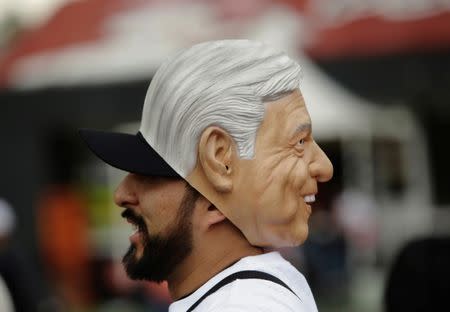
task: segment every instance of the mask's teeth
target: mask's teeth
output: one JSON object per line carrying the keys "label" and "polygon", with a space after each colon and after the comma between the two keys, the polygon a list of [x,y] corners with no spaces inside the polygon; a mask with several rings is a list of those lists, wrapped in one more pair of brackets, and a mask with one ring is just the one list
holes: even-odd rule
{"label": "mask's teeth", "polygon": [[304,201],[307,203],[310,203],[315,202],[315,195],[308,195],[304,197]]}

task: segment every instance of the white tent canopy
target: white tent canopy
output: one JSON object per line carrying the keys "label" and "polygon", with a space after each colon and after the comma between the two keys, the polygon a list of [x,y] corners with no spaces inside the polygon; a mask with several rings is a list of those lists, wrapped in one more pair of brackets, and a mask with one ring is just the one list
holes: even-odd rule
{"label": "white tent canopy", "polygon": [[32,55],[18,62],[11,75],[16,88],[26,89],[53,86],[66,86],[82,84],[92,84],[127,80],[146,79],[152,75],[164,59],[182,48],[201,41],[228,38],[245,38],[264,41],[279,47],[298,60],[304,71],[304,78],[301,85],[314,125],[315,135],[321,137],[370,136],[370,118],[375,108],[366,101],[351,94],[328,77],[305,55],[299,53],[298,49],[305,35],[298,32],[302,27],[302,17],[284,7],[274,4],[252,18],[236,19],[227,22],[218,19],[217,7],[206,1],[172,5],[154,4],[118,12],[106,18],[101,24],[103,35],[98,41],[68,46],[57,50]]}

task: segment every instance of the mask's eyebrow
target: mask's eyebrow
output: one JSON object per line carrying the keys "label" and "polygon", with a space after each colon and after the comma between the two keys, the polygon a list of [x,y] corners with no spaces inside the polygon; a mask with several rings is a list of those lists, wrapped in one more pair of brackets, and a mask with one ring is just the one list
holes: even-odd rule
{"label": "mask's eyebrow", "polygon": [[312,127],[311,123],[303,123],[299,125],[298,125],[294,132],[292,136],[296,136],[301,133],[303,132],[310,133],[312,132]]}

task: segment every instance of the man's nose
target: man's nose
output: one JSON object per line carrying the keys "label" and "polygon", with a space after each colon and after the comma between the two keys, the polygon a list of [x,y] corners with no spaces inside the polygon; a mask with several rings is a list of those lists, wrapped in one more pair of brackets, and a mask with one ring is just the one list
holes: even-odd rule
{"label": "man's nose", "polygon": [[315,179],[319,182],[326,182],[330,180],[333,175],[333,166],[331,162],[327,156],[319,146],[314,141],[315,149],[314,156],[312,161],[309,166],[310,174]]}
{"label": "man's nose", "polygon": [[120,183],[114,192],[113,199],[116,205],[122,207],[130,206],[133,205],[137,204],[137,199],[133,186],[132,175],[128,174]]}

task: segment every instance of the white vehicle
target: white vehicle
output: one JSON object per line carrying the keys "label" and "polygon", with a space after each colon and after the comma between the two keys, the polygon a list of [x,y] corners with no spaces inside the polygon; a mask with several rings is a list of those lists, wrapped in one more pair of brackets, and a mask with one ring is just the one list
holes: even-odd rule
{"label": "white vehicle", "polygon": [[315,139],[319,142],[337,142],[340,148],[342,163],[337,165],[342,166],[342,190],[356,188],[375,201],[379,228],[379,237],[378,252],[387,262],[403,244],[412,238],[430,233],[433,226],[433,213],[431,195],[430,171],[428,167],[427,145],[423,131],[408,109],[399,105],[380,106],[360,98],[341,87],[318,69],[315,65],[303,57],[301,63],[305,71],[305,78],[301,86],[313,123]]}

